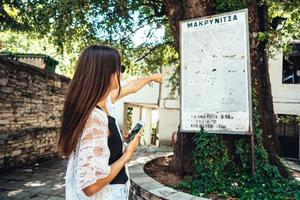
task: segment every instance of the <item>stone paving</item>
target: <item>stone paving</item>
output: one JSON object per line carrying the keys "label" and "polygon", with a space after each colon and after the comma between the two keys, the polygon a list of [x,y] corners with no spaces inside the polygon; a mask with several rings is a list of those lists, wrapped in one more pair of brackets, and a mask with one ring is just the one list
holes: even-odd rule
{"label": "stone paving", "polygon": [[[63,159],[56,159],[45,162],[37,163],[34,165],[22,168],[10,170],[0,172],[0,200],[15,199],[34,200],[63,200],[65,195],[64,184],[64,179],[67,162],[67,160]],[[149,159],[149,156],[164,154],[168,152],[172,152],[172,149],[169,147],[147,147],[139,146],[132,159],[127,165],[132,166],[138,164],[145,159]]]}
{"label": "stone paving", "polygon": [[[63,159],[55,159],[48,161],[34,164],[34,165],[22,168],[8,170],[0,172],[0,200],[14,200],[18,199],[31,200],[64,200],[65,193],[64,186],[64,179],[67,162],[67,160]],[[161,155],[164,155],[173,151],[171,147],[157,147],[153,146],[149,147],[139,146],[132,159],[128,164],[129,166],[129,171],[135,173],[135,165],[138,165]],[[294,169],[300,170],[300,166],[292,162],[288,162],[289,166]]]}

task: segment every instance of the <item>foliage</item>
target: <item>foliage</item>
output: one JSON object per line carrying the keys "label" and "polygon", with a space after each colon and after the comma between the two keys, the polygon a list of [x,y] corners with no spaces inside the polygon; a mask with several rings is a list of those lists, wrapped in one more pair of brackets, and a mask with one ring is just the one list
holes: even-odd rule
{"label": "foliage", "polygon": [[[8,30],[27,31],[34,32],[41,37],[47,37],[51,43],[58,47],[62,57],[66,60],[67,54],[74,54],[78,55],[81,49],[88,44],[95,43],[99,43],[111,45],[117,48],[121,51],[124,63],[127,67],[127,74],[138,76],[160,71],[162,67],[175,64],[176,68],[170,79],[170,84],[173,88],[172,93],[179,88],[179,71],[178,54],[174,47],[174,42],[166,16],[164,4],[162,0],[148,1],[141,0],[133,1],[124,0],[116,1],[101,0],[97,1],[90,0],[84,1],[76,1],[68,0],[58,1],[36,0],[29,1],[1,0],[0,7],[0,31]],[[270,27],[269,31],[258,33],[259,39],[268,41],[270,46],[269,53],[275,52],[274,49],[281,49],[288,51],[288,43],[295,39],[299,39],[300,13],[300,0],[260,0],[261,3],[265,3],[268,7],[268,14],[270,26],[276,17],[283,17],[287,19],[280,30],[275,30]],[[246,8],[248,4],[254,0],[214,0],[215,13],[226,12]],[[139,46],[134,46],[133,39],[135,34],[146,28],[145,37],[148,39]],[[165,36],[162,38],[156,38],[156,30],[159,28],[165,28]],[[69,68],[74,68],[74,59],[72,57],[67,66]]]}
{"label": "foliage", "polygon": [[299,125],[300,125],[300,115],[296,116],[292,115],[286,115],[284,116],[280,116],[278,117],[277,115],[277,121],[280,122],[284,123],[286,124],[295,122],[296,123]]}
{"label": "foliage", "polygon": [[[300,36],[300,31],[299,33],[300,25],[300,0],[290,0],[286,1],[278,0],[265,0],[265,2],[268,6],[268,16],[270,24],[276,22],[276,18],[280,17],[278,23],[277,30],[271,27],[270,30],[265,32],[266,38],[271,46],[271,50],[274,49],[281,49],[287,53],[290,51],[290,43],[295,40],[299,40]],[[279,21],[281,17],[283,20]]]}
{"label": "foliage", "polygon": [[193,161],[197,172],[195,176],[180,183],[177,187],[183,189],[190,191],[193,195],[203,196],[203,192],[205,194],[215,193],[219,196],[226,197],[235,197],[239,199],[300,199],[300,182],[296,180],[291,176],[287,179],[284,179],[280,174],[277,168],[269,163],[267,153],[264,148],[262,142],[262,130],[260,124],[260,115],[257,110],[256,92],[253,89],[253,124],[255,144],[255,167],[256,171],[255,175],[251,175],[251,158],[249,141],[245,138],[240,139],[236,144],[234,155],[234,158],[229,157],[228,150],[222,136],[208,133],[203,129],[196,133],[194,140],[196,145],[193,155]]}
{"label": "foliage", "polygon": [[11,31],[0,32],[0,52],[25,53],[39,53],[48,55],[57,60],[59,64],[56,68],[56,73],[64,75],[71,78],[74,71],[74,66],[76,61],[77,55],[76,51],[78,51],[75,44],[72,52],[63,52],[63,54],[59,54],[56,47],[45,37],[43,38],[37,38],[37,35],[34,33],[29,34],[27,33],[19,33]]}
{"label": "foliage", "polygon": [[0,22],[1,26],[0,27],[0,31],[7,30],[22,31],[26,31],[30,30],[28,19],[26,16],[26,10],[23,5],[24,4],[22,1],[6,0],[1,0],[0,3]]}
{"label": "foliage", "polygon": [[[295,40],[299,40],[300,36],[300,31],[299,33],[300,25],[300,0],[260,0],[260,3],[265,3],[268,8],[268,13],[267,13],[269,28],[267,31],[258,33],[258,39],[262,41],[267,41],[269,46],[268,53],[269,56],[273,56],[279,50],[283,50],[286,54],[291,50],[289,44]],[[241,9],[247,8],[249,3],[254,0],[226,0],[228,1],[220,0],[215,0],[215,8],[217,13],[226,12]]]}
{"label": "foliage", "polygon": [[214,4],[214,7],[217,13],[219,13],[231,11],[247,8],[247,4],[252,1],[250,0],[226,0],[228,1],[220,0],[216,0]]}
{"label": "foliage", "polygon": [[[196,144],[195,149],[193,153],[194,164],[196,167],[196,180],[195,182],[198,187],[195,188],[201,188],[201,192],[210,193],[216,191],[226,191],[227,183],[226,177],[229,175],[223,175],[231,172],[226,169],[230,161],[230,159],[225,145],[222,141],[222,138],[217,135],[212,135],[205,133],[204,129],[200,129],[202,130],[196,134],[198,135],[193,139]],[[210,171],[213,173],[206,173]],[[209,145],[209,151],[207,148]],[[206,149],[205,151],[202,150]]]}
{"label": "foliage", "polygon": [[[73,1],[69,0],[57,1],[38,0],[26,1],[19,1],[1,0],[0,5],[0,31],[9,30],[26,31],[33,33],[41,38],[45,37],[58,48],[58,53],[65,57],[69,54],[75,54],[77,57],[84,46],[93,43],[99,43],[109,45],[118,48],[122,55],[122,61],[127,67],[126,73],[129,75],[139,76],[161,71],[161,68],[169,65],[173,63],[176,56],[171,32],[167,30],[167,20],[164,9],[163,3],[161,0],[148,2],[142,0],[136,1],[129,1],[125,0],[117,1],[111,1],[105,0],[95,1],[91,0],[85,1]],[[140,30],[145,30],[145,41],[141,44],[135,47],[134,39],[136,34],[141,34]],[[156,36],[157,29],[164,29],[166,30],[163,38]],[[75,60],[69,61],[68,67],[74,71]]]}
{"label": "foliage", "polygon": [[132,119],[133,111],[133,107],[128,107],[127,112],[127,130],[130,130],[132,127]]}

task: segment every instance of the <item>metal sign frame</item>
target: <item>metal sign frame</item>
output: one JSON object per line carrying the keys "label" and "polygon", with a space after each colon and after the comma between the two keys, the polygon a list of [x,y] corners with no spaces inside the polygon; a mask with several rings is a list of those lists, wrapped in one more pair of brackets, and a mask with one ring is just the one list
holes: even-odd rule
{"label": "metal sign frame", "polygon": [[246,31],[246,37],[247,59],[247,67],[248,89],[248,99],[249,121],[249,126],[248,131],[244,132],[240,131],[220,130],[209,130],[210,133],[225,134],[235,134],[248,135],[252,135],[253,130],[252,119],[252,103],[251,98],[252,100],[251,89],[251,76],[250,59],[249,38],[249,24],[247,20],[248,18],[248,9],[242,9],[244,10],[239,10],[220,14],[197,18],[192,19],[183,21],[179,21],[179,41],[180,63],[180,124],[181,124],[180,128],[180,132],[192,132],[189,130],[184,130],[182,127],[182,109],[183,105],[182,98],[183,91],[182,90],[182,74],[183,72],[182,67],[183,69],[182,62],[182,31],[182,24],[188,22],[207,19],[227,15],[238,13],[244,13],[245,15],[246,23],[245,21]]}

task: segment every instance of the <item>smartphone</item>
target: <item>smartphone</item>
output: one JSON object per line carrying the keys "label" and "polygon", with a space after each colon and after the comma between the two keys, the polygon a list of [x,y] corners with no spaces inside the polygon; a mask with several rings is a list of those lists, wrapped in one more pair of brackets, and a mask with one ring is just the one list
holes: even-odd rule
{"label": "smartphone", "polygon": [[124,141],[128,144],[131,142],[129,141],[132,141],[137,133],[138,133],[144,128],[145,122],[144,122],[140,120],[139,120],[131,131],[128,136]]}

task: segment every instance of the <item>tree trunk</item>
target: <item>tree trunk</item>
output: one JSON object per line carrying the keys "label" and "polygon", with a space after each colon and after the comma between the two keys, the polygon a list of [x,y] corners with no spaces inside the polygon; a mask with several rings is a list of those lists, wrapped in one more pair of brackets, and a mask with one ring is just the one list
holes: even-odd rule
{"label": "tree trunk", "polygon": [[[185,20],[193,18],[201,17],[209,15],[213,13],[213,0],[189,0],[183,1],[169,0],[165,0],[164,2],[166,10],[166,13],[168,17],[170,26],[172,30],[172,34],[175,41],[175,46],[178,53],[179,51],[179,21]],[[170,169],[176,173],[181,176],[188,175],[192,175],[195,169],[193,165],[192,154],[194,148],[194,144],[193,139],[194,133],[183,133],[179,132],[179,128],[178,126],[177,141],[175,145],[173,158],[170,164]]]}
{"label": "tree trunk", "polygon": [[[268,68],[268,59],[265,52],[266,46],[266,42],[262,42],[258,41],[257,36],[258,32],[264,32],[267,28],[267,7],[264,5],[259,5],[256,1],[252,1],[248,6],[249,12],[250,50],[252,86],[257,90],[258,111],[261,115],[261,127],[263,130],[263,144],[268,153],[270,162],[277,166],[282,176],[287,177],[289,172],[287,170],[280,161],[277,155],[279,147],[279,143],[275,133],[275,120],[269,75]],[[188,0],[184,1],[166,0],[164,2],[166,12],[175,42],[176,49],[179,53],[179,21],[206,16],[214,13],[213,6],[213,0]],[[177,141],[174,150],[174,155],[170,165],[171,170],[175,171],[180,175],[188,175],[194,173],[194,168],[192,162],[192,152],[194,147],[193,138],[194,133],[180,133],[178,130]]]}
{"label": "tree trunk", "polygon": [[251,73],[252,87],[256,88],[258,105],[258,110],[261,116],[260,124],[263,131],[263,135],[262,135],[264,147],[268,153],[270,162],[278,167],[280,174],[284,177],[288,177],[288,171],[280,161],[278,155],[280,148],[278,138],[275,133],[275,116],[273,106],[273,101],[271,91],[271,85],[269,76],[268,63],[268,59],[266,53],[266,42],[262,42],[258,41],[257,36],[258,32],[263,32],[268,29],[267,16],[268,10],[266,5],[257,6],[259,5],[255,2],[248,6],[249,12],[250,50],[251,69]]}
{"label": "tree trunk", "polygon": [[168,17],[170,26],[172,30],[172,34],[175,41],[176,50],[179,52],[179,21],[186,20],[194,18],[201,17],[209,15],[213,13],[213,0],[179,0],[181,1],[175,0],[165,0],[164,3],[165,8],[167,17]]}

